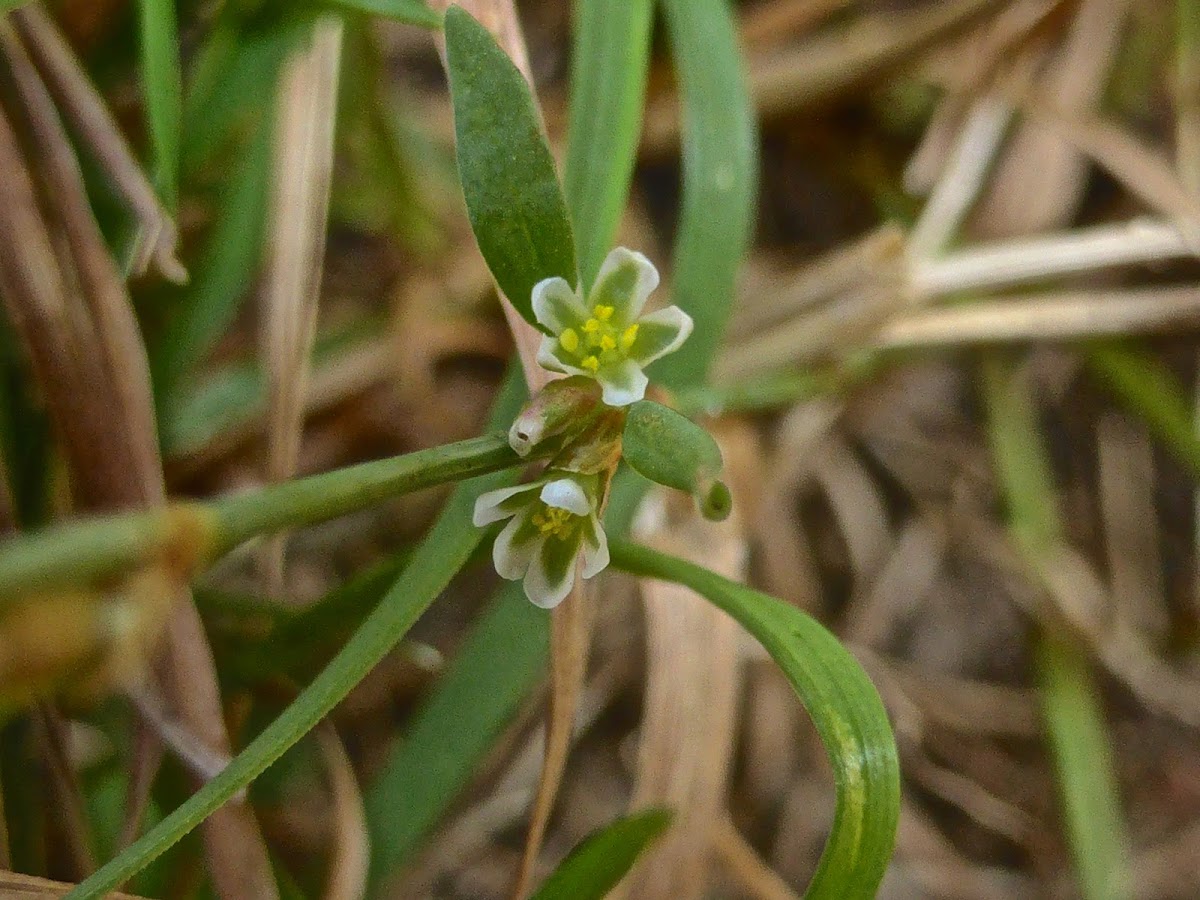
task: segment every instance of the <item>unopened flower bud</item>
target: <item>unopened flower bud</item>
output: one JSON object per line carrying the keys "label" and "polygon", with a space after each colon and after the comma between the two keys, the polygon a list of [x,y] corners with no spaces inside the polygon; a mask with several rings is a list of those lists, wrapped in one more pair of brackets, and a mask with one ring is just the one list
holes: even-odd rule
{"label": "unopened flower bud", "polygon": [[540,391],[523,407],[509,431],[509,444],[522,458],[543,442],[551,438],[567,437],[584,429],[600,403],[601,388],[594,380],[579,376],[552,381]]}

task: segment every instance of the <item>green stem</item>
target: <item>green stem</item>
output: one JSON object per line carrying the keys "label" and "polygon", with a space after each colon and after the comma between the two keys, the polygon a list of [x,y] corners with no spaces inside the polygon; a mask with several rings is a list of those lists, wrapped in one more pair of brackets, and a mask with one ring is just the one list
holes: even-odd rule
{"label": "green stem", "polygon": [[[1122,813],[1112,750],[1091,668],[1081,648],[1046,632],[1035,635],[1035,663],[1045,725],[1056,764],[1070,842],[1083,892],[1087,900],[1121,900],[1130,896],[1128,851],[1130,844]],[[1040,578],[1053,551],[1065,541],[1065,529],[1057,506],[1053,475],[1046,450],[1040,441],[1032,393],[1017,367],[1008,358],[995,354],[984,357],[982,376],[995,467],[1008,503],[1011,532],[1033,575]]]}
{"label": "green stem", "polygon": [[156,511],[120,515],[67,525],[38,533],[18,536],[0,545],[0,607],[24,595],[105,579],[160,559],[165,553],[186,564],[188,560],[211,561],[252,537],[332,519],[402,494],[525,464],[509,447],[505,436],[499,433],[304,478],[206,503],[181,503]]}

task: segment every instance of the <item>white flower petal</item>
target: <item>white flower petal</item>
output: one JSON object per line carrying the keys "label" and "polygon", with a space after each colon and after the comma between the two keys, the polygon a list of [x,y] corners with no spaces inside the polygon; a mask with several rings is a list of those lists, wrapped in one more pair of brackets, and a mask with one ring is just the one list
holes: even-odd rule
{"label": "white flower petal", "polygon": [[570,327],[578,327],[580,323],[586,319],[588,314],[582,300],[562,277],[551,277],[538,282],[532,290],[532,308],[538,323],[555,335]]}
{"label": "white flower petal", "polygon": [[608,254],[599,271],[588,300],[589,307],[599,304],[614,306],[614,318],[618,323],[629,324],[637,319],[650,295],[659,285],[659,275],[655,266],[642,254],[623,247],[617,247]]}
{"label": "white flower petal", "polygon": [[581,573],[583,578],[590,578],[597,574],[609,565],[610,558],[606,535],[601,525],[595,516],[591,516],[583,528],[582,543],[582,550],[583,564]]}
{"label": "white flower petal", "polygon": [[648,383],[648,379],[637,362],[627,359],[613,366],[608,366],[600,370],[596,376],[602,387],[602,399],[605,404],[615,407],[626,406],[643,399]]}
{"label": "white flower petal", "polygon": [[527,598],[537,606],[547,609],[555,607],[567,597],[574,585],[577,564],[573,558],[559,577],[551,576],[545,565],[545,541],[530,562],[523,584]]}
{"label": "white flower petal", "polygon": [[587,493],[581,485],[573,479],[563,478],[546,483],[541,492],[540,500],[548,506],[566,510],[578,516],[588,515],[591,511],[591,503]]}
{"label": "white flower petal", "polygon": [[518,495],[535,490],[541,486],[540,482],[533,483],[498,489],[484,493],[476,500],[472,521],[475,526],[481,527],[514,515],[517,510],[504,502]]}
{"label": "white flower petal", "polygon": [[528,522],[532,511],[527,510],[512,519],[496,538],[493,547],[493,560],[496,571],[503,578],[510,580],[518,580],[526,574],[544,539]]}
{"label": "white flower petal", "polygon": [[630,357],[643,367],[677,349],[690,335],[694,326],[692,318],[678,306],[671,306],[642,317],[638,322],[638,334],[630,351]]}

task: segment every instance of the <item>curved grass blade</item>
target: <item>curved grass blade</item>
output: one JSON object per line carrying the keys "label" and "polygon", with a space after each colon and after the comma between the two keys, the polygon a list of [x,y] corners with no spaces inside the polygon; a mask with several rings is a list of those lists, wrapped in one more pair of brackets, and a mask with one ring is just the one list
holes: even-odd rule
{"label": "curved grass blade", "polygon": [[580,272],[584,285],[590,286],[613,242],[624,210],[636,157],[643,110],[654,0],[627,0],[618,4],[603,0],[576,0],[574,7],[573,51],[567,151],[563,184],[576,239]]}
{"label": "curved grass blade", "polygon": [[[69,893],[70,900],[88,900],[102,896],[137,873],[255,779],[311,729],[390,651],[448,584],[482,540],[483,531],[470,525],[475,500],[482,492],[513,483],[512,473],[498,473],[461,484],[452,494],[431,530],[415,551],[408,566],[343,649],[286,710],[233,759],[227,767],[154,828]],[[492,417],[494,425],[510,421],[519,408],[526,391],[514,371],[509,378]]]}
{"label": "curved grass blade", "polygon": [[553,162],[529,88],[523,76],[485,28],[460,7],[450,7],[444,21],[448,73],[454,113],[459,174],[470,222],[481,252],[499,286],[525,320],[535,323],[531,305],[532,288],[542,279],[558,275],[574,286],[577,280],[574,243],[565,204]]}
{"label": "curved grass blade", "polygon": [[364,799],[372,850],[372,884],[380,888],[389,874],[400,868],[445,813],[530,690],[543,677],[549,634],[547,613],[528,602],[519,583],[506,584],[473,628],[458,654],[416,716],[402,741]]}
{"label": "curved grass blade", "polygon": [[152,149],[154,183],[164,207],[174,215],[178,205],[181,131],[182,127],[182,80],[176,11],[173,0],[139,0],[142,78],[145,95],[145,110]]}
{"label": "curved grass blade", "polygon": [[815,620],[794,607],[680,559],[629,542],[613,541],[610,545],[613,566],[633,574],[677,582],[691,588],[740,622],[763,646],[782,669],[813,719],[833,768],[837,797],[833,827],[807,895],[811,898],[872,898],[892,855],[899,813],[899,768],[894,738],[881,699],[864,671],[837,639]]}
{"label": "curved grass blade", "polygon": [[696,329],[682,349],[655,364],[654,376],[670,388],[681,388],[703,383],[732,306],[736,276],[751,237],[757,178],[757,127],[744,76],[734,23],[726,0],[662,0],[683,106],[683,200],[674,261],[674,301],[693,317]]}
{"label": "curved grass blade", "polygon": [[607,895],[628,872],[645,849],[666,831],[671,821],[671,813],[664,810],[651,810],[622,818],[588,836],[576,846],[530,900],[599,900]]}
{"label": "curved grass blade", "polygon": [[432,10],[419,0],[325,0],[325,5],[334,10],[346,12],[364,13],[370,15],[383,17],[402,23],[432,29],[441,28],[441,18],[436,11]]}

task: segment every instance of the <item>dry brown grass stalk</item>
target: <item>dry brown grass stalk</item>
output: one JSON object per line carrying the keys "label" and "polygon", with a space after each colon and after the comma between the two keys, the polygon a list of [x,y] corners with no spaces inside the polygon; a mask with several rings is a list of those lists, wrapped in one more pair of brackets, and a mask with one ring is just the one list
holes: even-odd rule
{"label": "dry brown grass stalk", "polygon": [[[145,352],[121,277],[108,253],[90,209],[79,170],[56,109],[15,30],[6,22],[0,24],[0,48],[15,84],[19,109],[0,116],[0,167],[4,172],[0,233],[13,252],[0,255],[0,289],[68,457],[73,489],[82,507],[100,510],[146,507],[163,503],[164,493]],[[162,664],[163,688],[183,729],[201,746],[227,758],[229,751],[212,657],[196,612],[183,589],[168,625]],[[231,805],[211,817],[204,825],[212,875],[221,897],[274,897],[274,881],[254,818],[245,806]],[[10,124],[9,114],[19,122],[32,150],[28,158]],[[37,182],[27,167],[27,159],[36,160]]]}
{"label": "dry brown grass stalk", "polygon": [[84,140],[138,221],[141,233],[134,255],[134,272],[141,274],[153,262],[164,277],[176,282],[186,281],[187,273],[176,257],[177,234],[174,221],[163,207],[104,101],[51,19],[37,4],[29,4],[12,12],[9,18],[17,27],[58,105]]}
{"label": "dry brown grass stalk", "polygon": [[354,770],[344,745],[331,724],[327,723],[317,729],[316,736],[326,767],[331,797],[332,828],[334,840],[323,900],[361,900],[366,894],[370,855],[370,844],[362,798]]}
{"label": "dry brown grass stalk", "polygon": [[[280,79],[273,166],[274,177],[269,216],[270,234],[266,251],[266,279],[262,294],[261,351],[268,377],[267,442],[266,478],[269,484],[285,480],[296,473],[304,420],[304,402],[316,325],[325,250],[342,37],[342,21],[336,17],[324,17],[314,24],[310,43],[292,55]],[[267,543],[262,561],[270,595],[283,593],[285,536]]]}

